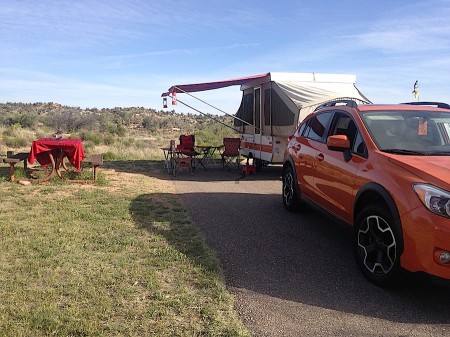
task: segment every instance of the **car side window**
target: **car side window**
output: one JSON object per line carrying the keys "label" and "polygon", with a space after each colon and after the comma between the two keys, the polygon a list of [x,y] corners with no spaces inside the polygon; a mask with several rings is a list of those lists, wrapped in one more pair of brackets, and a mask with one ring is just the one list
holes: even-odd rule
{"label": "car side window", "polygon": [[301,136],[306,126],[306,123],[302,123],[299,128],[296,134],[296,136]]}
{"label": "car side window", "polygon": [[347,113],[336,113],[336,117],[330,135],[345,135],[349,138],[351,151],[358,154],[362,156],[366,156],[366,147],[364,142],[359,132],[355,123],[351,117]]}
{"label": "car side window", "polygon": [[360,155],[364,157],[367,157],[367,148],[361,135],[359,131],[358,131],[356,136],[354,146],[353,145],[352,152],[353,152]]}
{"label": "car side window", "polygon": [[324,139],[325,133],[333,115],[333,112],[329,111],[323,113],[319,113],[307,121],[303,134],[304,137],[314,140],[319,141],[323,141]]}
{"label": "car side window", "polygon": [[357,130],[355,123],[349,115],[339,113],[335,121],[332,132],[330,135],[346,135],[349,139],[350,143],[350,147],[353,148],[355,141]]}

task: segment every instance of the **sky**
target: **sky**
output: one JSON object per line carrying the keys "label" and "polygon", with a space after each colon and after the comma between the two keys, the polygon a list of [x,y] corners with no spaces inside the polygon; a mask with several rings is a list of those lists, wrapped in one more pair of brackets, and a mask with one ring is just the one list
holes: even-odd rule
{"label": "sky", "polygon": [[[173,85],[223,80],[272,72],[340,73],[357,75],[357,88],[374,103],[397,103],[415,100],[412,94],[414,82],[418,81],[421,101],[450,102],[450,0],[388,0],[366,1],[292,0],[288,1],[196,0],[173,1],[143,0],[0,0],[0,102],[51,102],[83,108],[143,107],[159,110],[163,108],[161,94]],[[221,114],[221,110],[234,115],[239,106],[242,93],[238,85],[229,88],[194,94],[220,110],[213,109],[185,95],[179,93],[178,98],[203,112]],[[168,108],[179,112],[194,112],[179,104]]]}

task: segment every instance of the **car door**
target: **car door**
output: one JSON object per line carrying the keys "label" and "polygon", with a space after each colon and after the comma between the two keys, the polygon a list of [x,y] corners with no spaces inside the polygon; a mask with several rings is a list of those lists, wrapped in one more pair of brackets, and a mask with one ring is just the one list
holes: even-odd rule
{"label": "car door", "polygon": [[347,222],[351,223],[354,194],[354,187],[357,176],[358,167],[361,163],[366,161],[366,148],[362,138],[356,125],[351,116],[345,112],[335,112],[328,136],[340,134],[349,136],[350,143],[351,159],[346,161],[343,152],[330,150],[325,143],[321,143],[317,151],[317,160],[314,186],[316,195],[316,200],[321,206]]}
{"label": "car door", "polygon": [[298,133],[294,136],[293,143],[291,140],[291,154],[294,159],[296,173],[298,185],[305,197],[314,198],[315,191],[314,184],[314,179],[317,161],[317,150],[324,141],[326,132],[329,124],[332,118],[332,112],[327,111],[327,112],[318,113],[306,121],[305,125],[300,128]]}

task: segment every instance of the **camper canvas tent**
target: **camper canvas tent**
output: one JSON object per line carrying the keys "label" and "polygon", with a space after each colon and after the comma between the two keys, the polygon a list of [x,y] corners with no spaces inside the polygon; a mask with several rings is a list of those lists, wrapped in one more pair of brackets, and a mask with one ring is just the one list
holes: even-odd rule
{"label": "camper canvas tent", "polygon": [[178,93],[189,93],[207,90],[211,90],[236,85],[240,85],[243,92],[241,103],[237,113],[233,116],[235,129],[240,133],[241,141],[241,152],[243,156],[252,156],[255,160],[257,166],[270,163],[281,163],[288,137],[293,134],[299,123],[318,106],[329,101],[337,99],[351,99],[361,104],[370,102],[356,87],[356,76],[344,74],[288,73],[271,72],[264,74],[222,81],[172,86],[163,96],[174,96]]}

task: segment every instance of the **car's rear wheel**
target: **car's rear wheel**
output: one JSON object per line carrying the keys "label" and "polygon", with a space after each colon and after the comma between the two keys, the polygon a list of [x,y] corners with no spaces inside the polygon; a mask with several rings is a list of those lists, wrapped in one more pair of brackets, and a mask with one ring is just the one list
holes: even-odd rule
{"label": "car's rear wheel", "polygon": [[357,216],[355,226],[354,249],[354,253],[357,264],[365,276],[374,283],[381,286],[386,286],[390,284],[395,280],[399,273],[400,267],[400,256],[399,249],[400,239],[391,215],[382,205],[372,205],[363,209]]}
{"label": "car's rear wheel", "polygon": [[287,166],[283,171],[282,190],[283,203],[285,208],[289,211],[295,211],[299,209],[301,204],[299,196],[297,190],[297,184],[293,170],[291,166]]}

